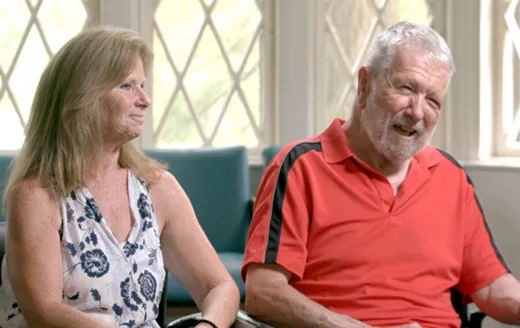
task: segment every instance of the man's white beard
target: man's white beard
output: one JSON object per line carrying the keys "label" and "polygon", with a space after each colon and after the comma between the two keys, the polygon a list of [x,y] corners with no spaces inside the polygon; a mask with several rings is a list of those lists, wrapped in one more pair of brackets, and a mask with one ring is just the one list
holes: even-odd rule
{"label": "man's white beard", "polygon": [[[411,158],[421,150],[429,141],[436,127],[436,125],[429,134],[425,129],[423,122],[415,123],[410,118],[405,116],[397,117],[393,117],[387,122],[386,120],[385,111],[376,106],[375,101],[374,93],[371,93],[367,100],[367,104],[361,115],[361,123],[371,141],[374,145],[377,151],[389,161],[396,164],[401,163]],[[407,125],[414,126],[416,130],[415,135],[406,139],[400,134],[392,129],[395,124],[402,125]]]}

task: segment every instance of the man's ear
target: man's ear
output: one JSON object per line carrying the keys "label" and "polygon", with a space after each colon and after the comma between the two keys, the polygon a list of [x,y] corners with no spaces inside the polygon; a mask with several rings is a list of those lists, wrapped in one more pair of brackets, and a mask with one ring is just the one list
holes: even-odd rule
{"label": "man's ear", "polygon": [[358,83],[357,94],[359,109],[364,109],[366,106],[367,98],[370,93],[371,81],[371,75],[367,66],[362,66],[358,72]]}

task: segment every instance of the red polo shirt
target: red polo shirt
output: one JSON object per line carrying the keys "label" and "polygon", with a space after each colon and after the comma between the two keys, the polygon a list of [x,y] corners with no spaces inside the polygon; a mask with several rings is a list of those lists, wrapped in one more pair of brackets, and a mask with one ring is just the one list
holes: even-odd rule
{"label": "red polo shirt", "polygon": [[455,286],[464,294],[472,293],[490,283],[508,270],[494,244],[470,181],[464,170],[447,154],[431,147],[426,147],[413,158],[408,174],[396,196],[386,178],[363,163],[353,154],[342,128],[344,121],[337,119],[322,134],[284,147],[267,167],[256,196],[254,214],[248,235],[241,277],[245,280],[247,266],[252,263],[276,263],[292,273],[291,285],[309,298],[333,311],[347,315],[373,326],[390,326],[416,322],[423,327],[460,327],[460,321],[450,302],[450,288]]}

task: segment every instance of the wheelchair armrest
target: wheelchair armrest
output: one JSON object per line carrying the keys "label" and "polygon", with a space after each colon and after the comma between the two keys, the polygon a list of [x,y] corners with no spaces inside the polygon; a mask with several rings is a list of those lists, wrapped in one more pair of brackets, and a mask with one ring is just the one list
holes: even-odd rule
{"label": "wheelchair armrest", "polygon": [[264,323],[249,316],[245,311],[239,310],[238,315],[237,313],[237,318],[232,326],[234,328],[272,328],[272,327]]}
{"label": "wheelchair armrest", "polygon": [[484,313],[480,312],[473,312],[469,317],[469,328],[480,328],[482,327],[482,323],[484,319],[486,316]]}
{"label": "wheelchair armrest", "polygon": [[199,312],[200,313],[195,313],[188,315],[182,317],[171,322],[166,326],[169,328],[192,328],[196,325],[196,320],[201,318],[201,313]]}
{"label": "wheelchair armrest", "polygon": [[[231,327],[234,328],[273,328],[265,324],[248,316],[244,311],[240,310],[238,313],[235,321]],[[173,321],[168,324],[168,328],[193,328],[196,321],[198,319],[202,316],[200,312],[188,315]]]}

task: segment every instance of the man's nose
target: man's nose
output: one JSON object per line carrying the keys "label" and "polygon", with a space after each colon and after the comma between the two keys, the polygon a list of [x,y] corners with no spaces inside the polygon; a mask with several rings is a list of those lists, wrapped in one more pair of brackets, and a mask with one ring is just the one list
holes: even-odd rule
{"label": "man's nose", "polygon": [[410,102],[409,107],[406,112],[406,113],[414,122],[418,122],[422,120],[424,117],[424,111],[425,99],[421,96],[415,96],[410,98]]}

